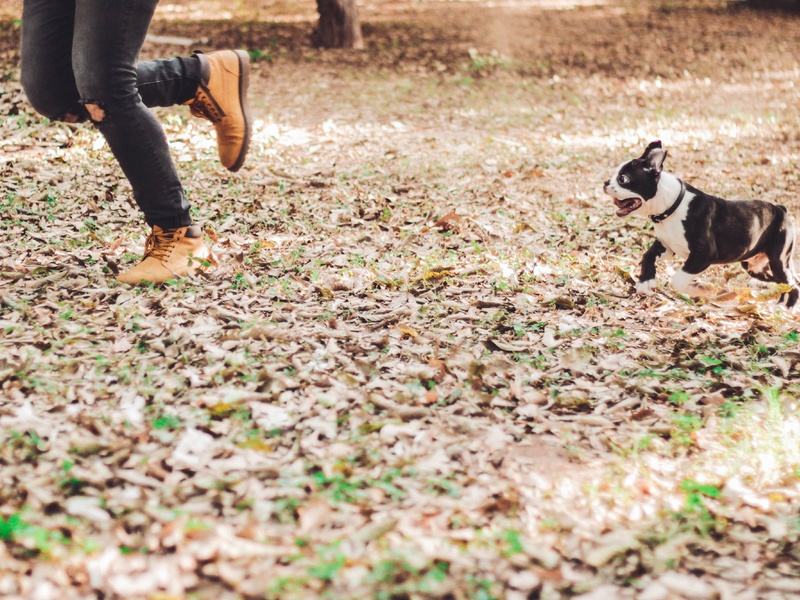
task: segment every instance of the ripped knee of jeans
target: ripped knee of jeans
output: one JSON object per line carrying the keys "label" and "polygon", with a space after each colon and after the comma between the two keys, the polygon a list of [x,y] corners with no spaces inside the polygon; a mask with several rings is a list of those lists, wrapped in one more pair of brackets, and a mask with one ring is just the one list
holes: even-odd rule
{"label": "ripped knee of jeans", "polygon": [[89,115],[90,120],[94,123],[101,123],[106,117],[106,112],[101,103],[93,100],[82,100],[81,102]]}

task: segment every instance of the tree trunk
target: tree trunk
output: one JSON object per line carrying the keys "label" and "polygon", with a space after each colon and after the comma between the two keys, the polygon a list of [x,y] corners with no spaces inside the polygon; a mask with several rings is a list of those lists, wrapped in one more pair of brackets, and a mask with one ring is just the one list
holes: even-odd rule
{"label": "tree trunk", "polygon": [[320,17],[314,37],[317,45],[329,48],[342,48],[363,49],[364,45],[356,3],[356,0],[316,0]]}

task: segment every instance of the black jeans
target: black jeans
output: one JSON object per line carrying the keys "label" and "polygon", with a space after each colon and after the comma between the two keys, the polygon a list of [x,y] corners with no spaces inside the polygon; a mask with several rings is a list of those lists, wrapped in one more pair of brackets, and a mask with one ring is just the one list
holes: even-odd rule
{"label": "black jeans", "polygon": [[147,106],[170,106],[187,101],[193,97],[200,81],[200,62],[194,57],[136,62],[148,29],[158,0],[24,0],[22,26],[21,79],[28,100],[39,113],[53,120],[76,122],[90,118],[103,136],[132,186],[135,199],[149,224],[167,228],[180,227],[191,224],[188,202],[169,151],[164,131]]}

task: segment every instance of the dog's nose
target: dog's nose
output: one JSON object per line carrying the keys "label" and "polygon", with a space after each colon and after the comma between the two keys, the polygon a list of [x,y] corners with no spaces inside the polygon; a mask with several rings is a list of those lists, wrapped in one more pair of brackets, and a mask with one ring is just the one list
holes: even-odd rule
{"label": "dog's nose", "polygon": [[604,187],[608,187],[610,183],[610,179],[604,182]]}

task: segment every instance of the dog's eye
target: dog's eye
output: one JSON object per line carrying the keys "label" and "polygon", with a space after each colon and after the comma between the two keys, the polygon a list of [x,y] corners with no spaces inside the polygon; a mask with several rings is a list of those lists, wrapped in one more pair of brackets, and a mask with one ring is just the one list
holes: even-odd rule
{"label": "dog's eye", "polygon": [[630,178],[626,175],[622,174],[618,176],[617,180],[620,185],[626,185],[630,182]]}

